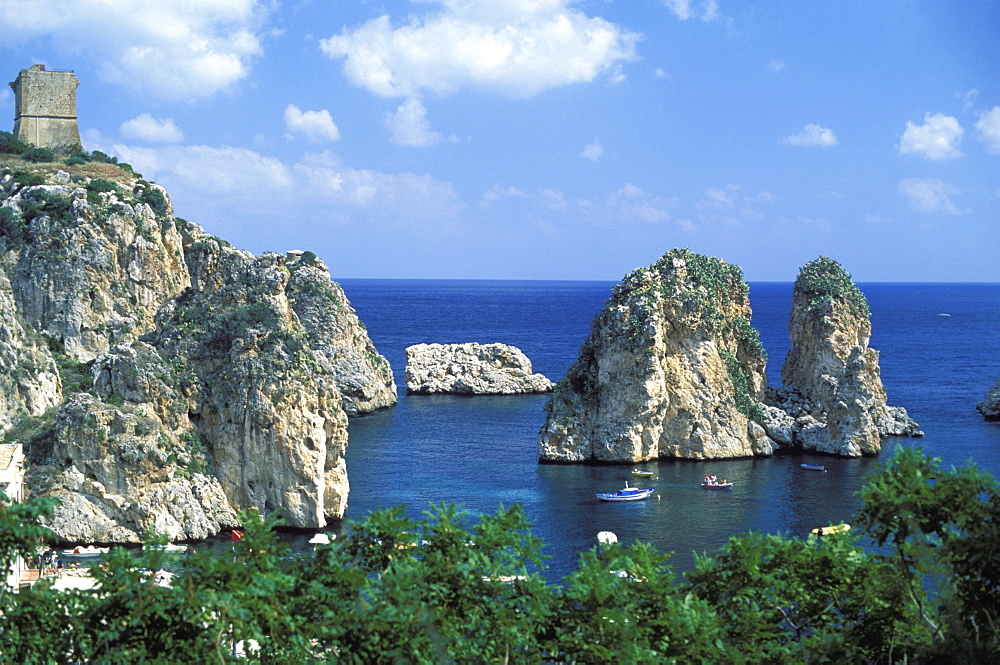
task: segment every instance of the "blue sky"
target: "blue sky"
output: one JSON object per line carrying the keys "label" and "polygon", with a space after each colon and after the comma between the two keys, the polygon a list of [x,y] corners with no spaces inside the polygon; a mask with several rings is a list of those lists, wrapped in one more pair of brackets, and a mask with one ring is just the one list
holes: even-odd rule
{"label": "blue sky", "polygon": [[[1000,281],[1000,1],[846,0],[439,0],[343,2],[328,0],[0,0],[0,61],[9,80],[34,63],[77,72],[79,121],[85,148],[111,153],[169,190],[177,214],[252,252],[310,249],[326,260],[334,277],[556,279],[613,280],[679,246],[739,264],[750,281],[792,281],[800,266],[822,254],[839,260],[857,281]],[[13,129],[13,93],[0,90],[0,111]]]}

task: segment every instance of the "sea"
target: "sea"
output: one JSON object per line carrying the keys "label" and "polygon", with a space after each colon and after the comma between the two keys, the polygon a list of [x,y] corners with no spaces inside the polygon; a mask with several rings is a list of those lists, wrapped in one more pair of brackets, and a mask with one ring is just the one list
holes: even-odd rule
{"label": "sea", "polygon": [[[405,348],[416,343],[503,343],[518,347],[532,360],[533,370],[557,381],[574,361],[593,320],[611,294],[614,282],[342,279],[340,283],[380,353],[390,361],[399,391],[399,403],[393,408],[351,420],[346,461],[351,488],[345,520],[359,519],[374,509],[403,505],[410,516],[421,517],[432,504],[459,503],[472,518],[514,504],[522,505],[548,556],[546,576],[557,581],[576,569],[580,554],[595,545],[598,531],[613,531],[621,542],[646,541],[665,554],[679,574],[694,568],[696,554],[717,552],[734,534],[751,531],[803,537],[815,527],[848,522],[860,506],[858,491],[897,447],[921,447],[950,466],[972,461],[1000,478],[1000,424],[986,422],[974,407],[1000,376],[1000,284],[858,283],[872,310],[871,347],[879,351],[881,372],[890,405],[905,407],[926,435],[920,438],[888,438],[878,458],[847,459],[815,454],[781,454],[766,458],[703,461],[661,460],[633,466],[538,464],[536,449],[537,434],[544,421],[547,396],[409,396],[404,388]],[[751,318],[768,353],[767,374],[770,385],[780,385],[780,369],[789,346],[788,326],[792,296],[792,283],[750,283]],[[658,488],[650,500],[624,503],[600,502],[594,494],[622,489],[625,482]],[[706,491],[698,485],[707,473],[734,481],[732,491]],[[629,474],[635,466],[654,472],[653,479],[640,482]],[[824,464],[826,473],[802,469],[801,463]]]}
{"label": "sea", "polygon": [[[390,361],[400,394],[396,407],[350,420],[347,458],[350,492],[345,519],[323,531],[341,534],[349,523],[377,509],[403,505],[407,514],[420,519],[433,504],[458,503],[472,520],[518,503],[532,522],[532,533],[544,540],[545,577],[556,584],[577,568],[580,555],[596,545],[598,531],[612,531],[622,543],[646,541],[666,555],[677,574],[693,570],[697,554],[715,554],[732,536],[749,531],[804,537],[815,527],[851,522],[861,504],[858,493],[868,476],[880,468],[896,447],[918,447],[942,460],[946,468],[970,461],[1000,477],[1000,423],[986,422],[974,407],[1000,376],[1000,284],[918,283],[860,283],[872,311],[872,347],[880,352],[881,374],[890,405],[905,407],[926,436],[885,439],[880,457],[848,459],[809,453],[780,454],[766,458],[701,461],[659,460],[638,465],[538,464],[536,442],[548,396],[447,396],[407,395],[405,388],[405,348],[417,343],[503,343],[519,347],[533,363],[533,370],[557,381],[574,361],[594,319],[616,283],[591,281],[498,281],[341,279],[340,283],[380,353]],[[792,295],[792,283],[750,283],[751,318],[768,353],[767,374],[770,385],[780,385],[780,369],[789,346],[788,326]],[[626,482],[657,488],[649,500],[624,503],[600,502],[594,493],[620,490]],[[707,473],[734,481],[731,491],[706,491],[698,485]],[[297,552],[310,552],[309,533],[285,532],[280,535]],[[630,475],[635,466],[654,472],[651,480],[640,481]],[[209,546],[222,551],[229,547],[229,534],[220,534]],[[825,465],[826,473],[802,469],[802,463]]]}

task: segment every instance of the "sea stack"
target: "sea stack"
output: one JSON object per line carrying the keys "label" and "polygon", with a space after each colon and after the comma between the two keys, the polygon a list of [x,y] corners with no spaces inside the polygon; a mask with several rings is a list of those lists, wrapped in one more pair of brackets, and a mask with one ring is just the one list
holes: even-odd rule
{"label": "sea stack", "polygon": [[[780,433],[768,418],[768,431],[782,443],[790,443],[803,449],[851,457],[879,454],[882,436],[892,434],[918,434],[917,426],[900,408],[887,407],[886,392],[881,380],[877,352],[868,346],[871,334],[870,312],[867,300],[838,262],[821,256],[802,267],[795,282],[790,323],[790,347],[781,372],[783,389],[770,392],[769,402],[788,413]],[[791,441],[782,441],[791,432]]]}
{"label": "sea stack", "polygon": [[764,419],[759,402],[764,392],[766,354],[751,323],[748,288],[739,267],[683,249],[673,249],[648,268],[639,268],[624,278],[596,319],[575,363],[553,392],[537,445],[540,462],[634,462],[660,458],[730,458],[772,454],[774,445],[757,421]]}

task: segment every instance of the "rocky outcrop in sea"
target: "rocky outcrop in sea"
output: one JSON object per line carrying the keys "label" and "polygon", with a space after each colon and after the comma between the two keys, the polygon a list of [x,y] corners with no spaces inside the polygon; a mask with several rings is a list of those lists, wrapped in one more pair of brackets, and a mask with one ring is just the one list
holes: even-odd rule
{"label": "rocky outcrop in sea", "polygon": [[996,384],[989,390],[981,401],[976,404],[976,408],[987,421],[995,421],[1000,420],[1000,379]]}
{"label": "rocky outcrop in sea", "polygon": [[640,268],[625,277],[596,319],[575,363],[558,383],[547,406],[547,418],[538,436],[538,458],[544,462],[633,462],[661,458],[729,458],[772,454],[774,445],[759,422],[764,418],[759,404],[764,392],[766,355],[751,321],[748,288],[740,269],[721,260],[675,248],[648,268]]}
{"label": "rocky outcrop in sea", "polygon": [[330,281],[328,267],[310,252],[253,256],[174,216],[166,191],[125,168],[95,161],[63,170],[9,160],[0,179],[0,355],[7,370],[0,372],[0,433],[25,444],[29,462],[28,488],[31,494],[57,497],[61,502],[48,524],[66,541],[138,542],[150,527],[174,539],[203,538],[237,523],[240,510],[277,511],[287,526],[320,527],[344,514],[349,488],[344,460],[348,416],[392,406],[397,398],[389,363],[378,354],[340,287]]}
{"label": "rocky outcrop in sea", "polygon": [[463,344],[418,344],[406,348],[407,363],[405,370],[405,381],[408,392],[413,394],[510,395],[550,392],[555,384],[541,374],[532,373],[532,364],[525,354],[515,347],[498,343],[488,344],[467,343]]}
{"label": "rocky outcrop in sea", "polygon": [[871,334],[870,311],[864,296],[837,262],[824,256],[803,266],[795,282],[790,323],[790,347],[781,372],[783,388],[768,392],[765,426],[772,438],[783,445],[843,456],[874,455],[881,451],[882,438],[892,435],[921,435],[917,425],[902,408],[887,406],[886,392],[881,380],[877,352],[868,346]]}
{"label": "rocky outcrop in sea", "polygon": [[783,387],[768,388],[765,377],[766,354],[752,325],[747,285],[738,266],[676,248],[648,268],[641,268],[626,276],[596,318],[577,360],[557,386],[547,406],[547,419],[538,436],[538,457],[542,462],[635,462],[658,458],[698,459],[768,455],[779,448],[802,449],[846,456],[875,455],[886,436],[922,434],[903,408],[887,406],[876,352],[868,347],[871,332],[867,301],[837,262],[822,258],[803,267],[796,282],[790,326],[791,346],[782,371]]}

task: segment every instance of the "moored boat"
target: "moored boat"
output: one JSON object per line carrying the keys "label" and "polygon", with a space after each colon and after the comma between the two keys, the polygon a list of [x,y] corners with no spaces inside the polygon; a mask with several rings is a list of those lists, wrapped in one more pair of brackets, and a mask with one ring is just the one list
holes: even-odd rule
{"label": "moored boat", "polygon": [[647,478],[652,477],[653,473],[652,471],[636,469],[634,469],[631,473],[633,476]]}
{"label": "moored boat", "polygon": [[804,469],[811,470],[826,472],[825,466],[823,465],[807,464],[804,463],[799,466]]}
{"label": "moored boat", "polygon": [[841,524],[816,528],[810,532],[816,535],[821,536],[830,534],[847,532],[851,528],[849,524],[843,523]]}
{"label": "moored boat", "polygon": [[701,487],[707,489],[728,489],[733,487],[733,482],[722,479],[721,481],[714,475],[706,475],[702,484]]}
{"label": "moored boat", "polygon": [[656,487],[646,488],[635,488],[629,487],[627,481],[625,488],[613,493],[597,493],[596,497],[603,501],[631,501],[645,499],[655,491]]}
{"label": "moored boat", "polygon": [[80,546],[70,549],[63,550],[62,555],[66,557],[93,557],[107,554],[109,552],[109,548],[105,547],[97,547],[91,545],[87,546]]}

